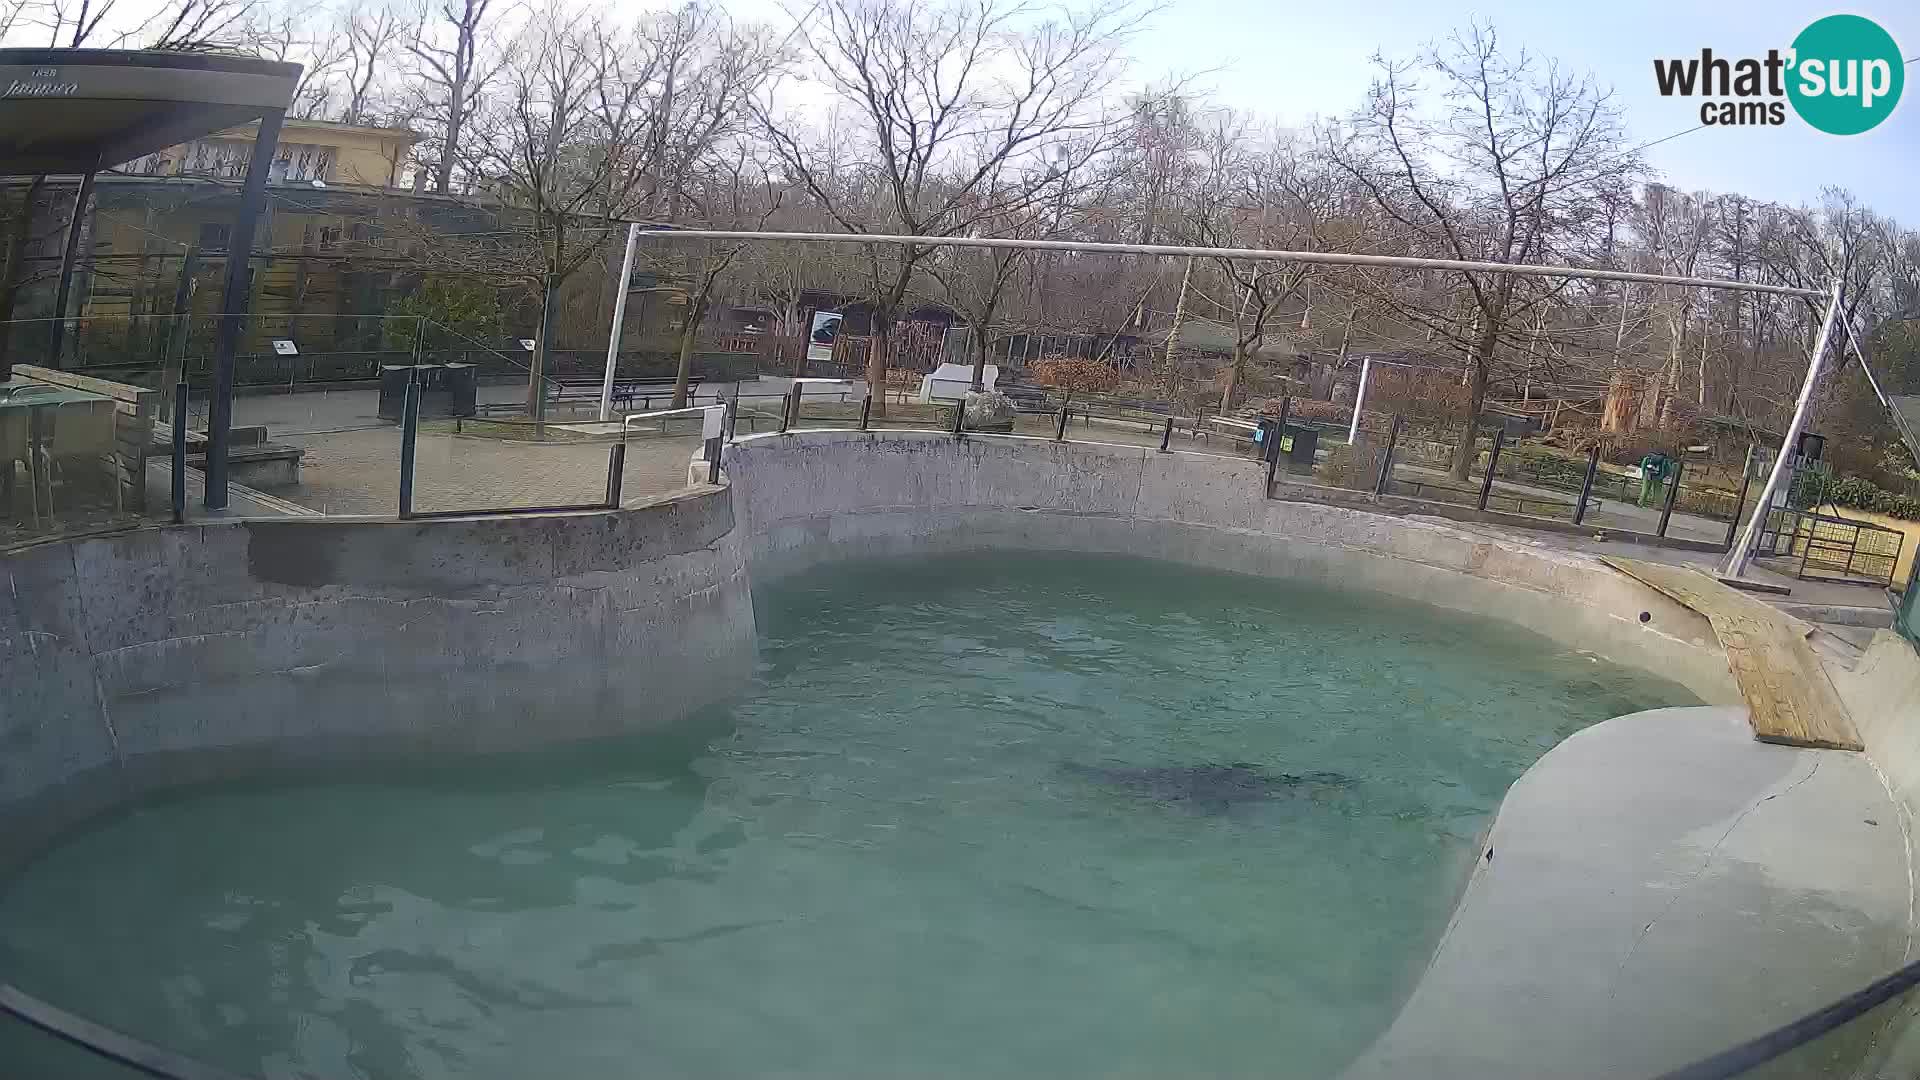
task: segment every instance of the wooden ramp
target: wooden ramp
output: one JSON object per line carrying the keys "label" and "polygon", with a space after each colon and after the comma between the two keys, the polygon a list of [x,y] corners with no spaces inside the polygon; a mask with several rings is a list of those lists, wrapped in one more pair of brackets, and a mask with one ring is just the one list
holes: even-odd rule
{"label": "wooden ramp", "polygon": [[1603,555],[1604,562],[1706,616],[1727,654],[1731,671],[1749,710],[1750,723],[1758,741],[1799,746],[1862,751],[1862,743],[1825,670],[1805,639],[1805,625],[1775,608],[1689,568]]}

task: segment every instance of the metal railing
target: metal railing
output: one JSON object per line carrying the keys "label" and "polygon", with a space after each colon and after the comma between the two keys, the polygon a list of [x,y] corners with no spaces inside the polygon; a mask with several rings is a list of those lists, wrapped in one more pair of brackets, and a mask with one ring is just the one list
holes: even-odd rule
{"label": "metal railing", "polygon": [[1794,561],[1796,578],[1803,580],[1826,580],[1891,587],[1904,544],[1904,532],[1863,521],[1789,508],[1774,508],[1766,514],[1753,551],[1754,558]]}

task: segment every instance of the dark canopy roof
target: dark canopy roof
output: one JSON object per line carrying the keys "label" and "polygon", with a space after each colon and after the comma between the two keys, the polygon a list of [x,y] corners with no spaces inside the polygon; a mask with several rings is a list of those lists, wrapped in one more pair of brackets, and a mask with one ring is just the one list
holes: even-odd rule
{"label": "dark canopy roof", "polygon": [[86,172],[113,167],[147,153],[246,123],[289,106],[301,69],[299,65],[242,57],[184,52],[87,49],[0,49],[0,175]]}

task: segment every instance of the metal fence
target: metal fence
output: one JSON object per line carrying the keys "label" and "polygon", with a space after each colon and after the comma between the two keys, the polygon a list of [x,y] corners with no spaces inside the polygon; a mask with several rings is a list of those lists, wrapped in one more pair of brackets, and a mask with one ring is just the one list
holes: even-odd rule
{"label": "metal fence", "polygon": [[1769,509],[1756,540],[1755,557],[1783,562],[1793,567],[1795,577],[1802,580],[1824,580],[1891,587],[1905,541],[1904,532],[1867,522],[1790,508]]}

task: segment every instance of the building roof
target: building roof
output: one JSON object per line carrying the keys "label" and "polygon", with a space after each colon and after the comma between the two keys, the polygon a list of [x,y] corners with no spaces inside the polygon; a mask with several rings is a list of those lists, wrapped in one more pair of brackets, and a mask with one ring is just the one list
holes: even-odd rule
{"label": "building roof", "polygon": [[13,175],[84,173],[110,167],[154,151],[235,127],[290,104],[302,67],[247,57],[178,52],[90,49],[0,49],[0,168]]}
{"label": "building roof", "polygon": [[[289,117],[284,120],[282,141],[287,141],[290,134],[302,130],[320,130],[363,133],[405,142],[409,145],[420,141],[424,137],[408,128],[389,127],[374,125],[349,124],[343,122]],[[250,138],[257,132],[257,121],[214,133],[219,136],[244,137]]]}

